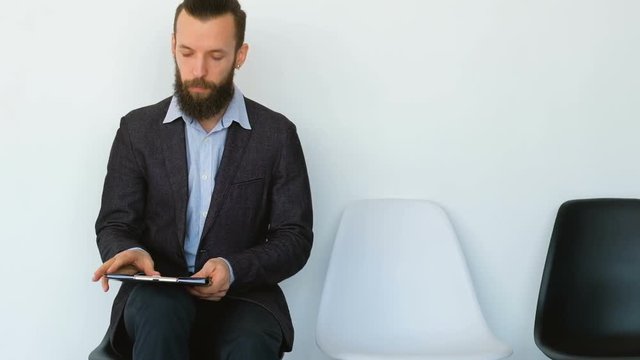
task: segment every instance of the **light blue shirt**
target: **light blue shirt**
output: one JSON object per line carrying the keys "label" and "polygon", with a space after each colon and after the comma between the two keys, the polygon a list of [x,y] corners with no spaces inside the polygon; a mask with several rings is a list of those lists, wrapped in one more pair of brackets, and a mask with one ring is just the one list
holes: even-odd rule
{"label": "light blue shirt", "polygon": [[[206,219],[215,185],[215,179],[223,154],[228,128],[234,121],[247,130],[251,129],[242,92],[234,85],[234,95],[221,119],[215,127],[208,133],[204,130],[198,121],[184,114],[179,106],[177,98],[173,97],[163,123],[169,123],[181,118],[185,123],[185,133],[188,170],[188,186],[189,190],[186,223],[186,236],[184,244],[184,252],[189,271],[194,272],[196,258],[204,225]],[[231,283],[234,279],[233,272],[229,263],[227,262],[231,271]]]}

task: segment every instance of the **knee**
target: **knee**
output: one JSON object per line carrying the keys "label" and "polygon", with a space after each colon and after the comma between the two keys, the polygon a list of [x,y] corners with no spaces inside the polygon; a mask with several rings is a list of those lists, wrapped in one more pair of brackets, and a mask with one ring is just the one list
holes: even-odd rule
{"label": "knee", "polygon": [[226,345],[228,356],[222,358],[237,359],[280,359],[280,351],[282,338],[280,333],[276,334],[271,334],[266,332],[249,330],[239,334],[231,339],[226,338],[228,341]]}
{"label": "knee", "polygon": [[195,317],[196,310],[190,295],[183,289],[177,287],[148,285],[139,285],[130,294],[125,307],[125,322],[130,321],[149,323],[162,322],[184,323],[190,325]]}

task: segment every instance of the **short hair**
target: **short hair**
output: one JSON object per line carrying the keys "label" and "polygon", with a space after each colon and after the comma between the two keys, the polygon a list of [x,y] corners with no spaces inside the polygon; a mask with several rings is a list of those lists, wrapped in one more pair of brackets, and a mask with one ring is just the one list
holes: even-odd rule
{"label": "short hair", "polygon": [[173,29],[175,35],[177,20],[183,10],[190,15],[200,20],[207,20],[228,14],[232,14],[234,18],[236,37],[236,49],[240,48],[244,42],[246,23],[246,13],[242,10],[238,0],[184,0],[176,9],[174,20]]}

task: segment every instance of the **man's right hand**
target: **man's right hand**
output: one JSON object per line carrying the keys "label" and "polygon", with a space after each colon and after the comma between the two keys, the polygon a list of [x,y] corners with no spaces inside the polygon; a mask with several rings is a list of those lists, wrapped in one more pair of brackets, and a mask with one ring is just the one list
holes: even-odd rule
{"label": "man's right hand", "polygon": [[105,292],[109,290],[109,279],[104,275],[113,273],[124,274],[135,274],[139,272],[144,272],[145,275],[154,276],[158,276],[161,274],[154,269],[154,263],[148,252],[142,249],[129,249],[119,253],[101,265],[94,273],[92,280],[95,282],[99,280],[101,281],[102,287]]}

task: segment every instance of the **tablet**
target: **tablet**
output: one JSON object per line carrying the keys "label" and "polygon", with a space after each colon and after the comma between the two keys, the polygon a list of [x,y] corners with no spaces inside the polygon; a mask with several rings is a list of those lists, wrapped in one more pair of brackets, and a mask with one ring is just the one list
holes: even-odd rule
{"label": "tablet", "polygon": [[150,282],[149,283],[157,282],[155,283],[163,283],[184,285],[197,286],[205,286],[210,284],[209,278],[178,277],[150,276],[142,274],[131,275],[119,274],[105,274],[108,279],[123,281]]}

